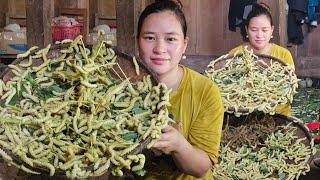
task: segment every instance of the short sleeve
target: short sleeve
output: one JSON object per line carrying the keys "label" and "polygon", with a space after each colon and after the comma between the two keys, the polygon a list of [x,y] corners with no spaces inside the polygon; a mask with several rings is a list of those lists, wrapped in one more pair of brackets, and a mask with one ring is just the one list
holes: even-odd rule
{"label": "short sleeve", "polygon": [[223,118],[224,112],[222,100],[218,87],[212,82],[208,88],[202,93],[201,100],[202,100],[199,109],[199,113],[197,117],[191,126],[189,135],[188,139],[191,144],[205,151],[209,156],[211,160],[215,163],[217,163],[218,154],[220,146],[221,135],[222,131]]}

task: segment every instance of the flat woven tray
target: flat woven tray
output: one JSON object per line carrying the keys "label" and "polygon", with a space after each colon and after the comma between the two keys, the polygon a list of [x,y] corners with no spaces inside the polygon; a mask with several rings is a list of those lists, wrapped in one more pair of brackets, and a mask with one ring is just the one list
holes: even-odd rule
{"label": "flat woven tray", "polygon": [[[275,114],[275,107],[280,104],[286,104],[292,101],[293,95],[295,94],[297,86],[297,78],[293,70],[289,65],[278,59],[267,55],[249,55],[250,58],[255,58],[252,60],[247,62],[248,69],[237,67],[240,66],[244,66],[243,64],[237,65],[238,60],[244,61],[243,58],[248,55],[238,54],[234,56],[226,55],[212,61],[208,66],[206,70],[207,76],[215,82],[219,86],[224,102],[226,112],[233,113],[237,116],[246,115],[254,111],[263,111],[266,113]],[[260,74],[259,78],[263,77],[269,79],[266,83],[270,81],[271,74],[269,66],[276,63],[283,68],[283,77],[288,77],[285,82],[281,82],[282,77],[277,77],[271,80],[276,83],[279,82],[282,86],[287,88],[282,95],[280,95],[272,99],[274,93],[273,91],[273,87],[261,86],[262,82],[258,81],[254,82],[248,81],[255,73],[259,75],[262,71],[265,75]],[[249,99],[248,97],[253,96],[256,92],[265,93],[262,95],[256,95],[254,100]],[[252,66],[256,66],[259,71],[260,72],[250,69]],[[228,73],[223,76],[223,80],[218,77],[224,73]],[[246,97],[241,93],[245,92]],[[236,100],[232,103],[231,99]],[[241,102],[238,101],[242,98]],[[259,85],[259,87],[255,86]]]}
{"label": "flat woven tray", "polygon": [[[221,145],[222,147],[219,160],[220,162],[214,170],[217,179],[240,178],[255,179],[259,178],[266,179],[283,177],[284,179],[297,178],[302,174],[309,171],[315,150],[312,138],[309,132],[301,122],[300,120],[294,117],[289,117],[277,114],[271,116],[260,113],[254,113],[246,116],[236,117],[234,115],[226,113],[225,115]],[[284,145],[288,138],[277,133],[279,130],[285,134],[290,132],[286,129],[281,127],[295,127],[294,135],[290,137],[290,145],[288,144]],[[300,155],[293,157],[290,151],[297,147],[296,143],[309,149],[308,151],[304,151],[297,149],[293,152]],[[291,166],[291,170],[298,161],[300,164],[299,169],[297,168],[292,172],[289,173],[283,170]],[[278,144],[272,144],[270,143],[276,139],[278,139]],[[281,155],[283,155],[281,163],[277,162]],[[269,169],[269,175],[267,168],[272,168],[273,172]],[[265,177],[258,176],[263,173]],[[269,159],[273,160],[270,165]],[[282,168],[282,173],[278,172]],[[291,148],[291,150],[284,149],[287,148]],[[281,168],[275,168],[279,165]],[[303,153],[308,152],[307,155]]]}
{"label": "flat woven tray", "polygon": [[[117,57],[116,62],[119,65],[114,65],[111,71],[110,68],[110,74],[114,80],[122,81],[129,77],[131,83],[136,83],[145,81],[146,76],[150,75],[151,81],[153,86],[158,85],[158,79],[154,72],[149,69],[144,63],[137,58],[136,64],[133,61],[133,57],[116,49],[113,49]],[[43,175],[49,174],[50,170],[42,166],[33,165],[33,167],[29,164],[21,160],[18,156],[11,152],[11,149],[7,149],[0,144],[0,148],[4,150],[13,160],[13,162],[20,166],[22,165],[34,171],[39,172]],[[142,140],[135,148],[130,151],[127,155],[135,155],[141,153],[153,139],[148,134],[148,137]],[[50,50],[47,55],[47,59],[53,59],[57,58],[61,56],[61,49],[65,49],[66,45],[54,45]],[[0,77],[5,83],[10,80],[15,76],[11,69],[8,69],[1,73]],[[66,171],[58,168],[56,168],[55,172],[54,177],[58,177],[62,178],[66,177],[65,175]],[[33,59],[32,66],[30,67],[36,67],[40,66],[44,62],[41,57],[37,59]],[[28,59],[19,58],[12,63],[13,65],[24,64],[28,63]],[[160,108],[155,109],[155,113],[159,113],[160,110],[165,110],[167,106],[163,106]],[[93,171],[94,167],[93,166],[89,166],[84,169],[88,171]],[[109,169],[115,167],[112,163]],[[139,66],[138,68],[139,74],[137,74],[137,65]],[[4,103],[4,100],[0,100],[0,103]],[[88,49],[92,49],[89,46]],[[161,96],[165,96],[162,93]],[[159,104],[155,104],[156,107]],[[106,173],[109,174],[108,170]],[[123,171],[128,171],[127,169]],[[19,101],[16,102],[19,103]]]}

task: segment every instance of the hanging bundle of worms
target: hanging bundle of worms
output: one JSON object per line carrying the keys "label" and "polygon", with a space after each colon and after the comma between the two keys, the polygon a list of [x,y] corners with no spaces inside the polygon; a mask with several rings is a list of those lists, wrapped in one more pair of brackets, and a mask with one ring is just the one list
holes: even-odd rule
{"label": "hanging bundle of worms", "polygon": [[[150,75],[146,76],[140,81],[132,83],[123,71],[122,77],[113,69],[116,67],[121,68],[117,62],[117,56],[114,50],[109,48],[105,41],[100,41],[90,49],[85,47],[80,35],[74,40],[64,40],[58,43],[67,46],[61,50],[56,58],[49,58],[48,53],[52,49],[50,45],[43,49],[38,50],[38,47],[33,47],[17,57],[25,60],[18,64],[8,66],[14,75],[9,81],[0,80],[0,154],[7,164],[15,166],[29,173],[39,174],[36,167],[47,169],[51,176],[55,175],[56,170],[62,170],[70,178],[84,178],[102,175],[107,172],[112,172],[113,175],[122,176],[125,169],[141,175],[145,173],[144,169],[145,157],[142,153],[132,154],[131,152],[147,139],[151,138],[148,149],[154,144],[161,134],[161,129],[167,125],[167,108],[170,92],[164,84],[153,85]],[[32,64],[37,59],[41,59],[42,63],[37,67]],[[15,161],[12,154],[25,163],[20,164]],[[134,58],[136,72],[139,73],[139,66]],[[112,76],[110,72],[114,72],[119,75],[119,78]]]}
{"label": "hanging bundle of worms", "polygon": [[[280,104],[287,104],[292,102],[293,96],[296,92],[297,84],[298,80],[296,76],[293,68],[289,65],[272,59],[266,60],[254,55],[252,50],[250,51],[246,47],[242,55],[229,56],[228,54],[224,55],[217,59],[212,61],[208,66],[205,74],[216,83],[220,88],[224,103],[225,109],[228,113],[233,113],[237,116],[250,114],[252,112],[256,110],[261,111],[265,113],[274,114],[276,109],[276,106]],[[218,67],[221,63],[223,62],[222,66]]]}

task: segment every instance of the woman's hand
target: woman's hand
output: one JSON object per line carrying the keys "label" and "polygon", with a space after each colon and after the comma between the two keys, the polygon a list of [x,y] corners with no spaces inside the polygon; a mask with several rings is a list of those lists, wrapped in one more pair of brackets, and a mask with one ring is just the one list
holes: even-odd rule
{"label": "woman's hand", "polygon": [[202,150],[192,146],[183,136],[182,131],[181,124],[176,124],[171,126],[169,125],[164,128],[163,132],[158,141],[154,144],[153,148],[156,150],[166,154],[171,153],[176,165],[185,173],[189,174],[198,178],[203,177],[210,169],[212,165],[211,161],[207,153]]}
{"label": "woman's hand", "polygon": [[158,141],[154,144],[153,148],[154,148],[159,151],[166,154],[178,152],[183,149],[185,145],[189,144],[182,134],[182,128],[180,123],[176,123],[176,124],[166,126],[162,131],[162,133]]}

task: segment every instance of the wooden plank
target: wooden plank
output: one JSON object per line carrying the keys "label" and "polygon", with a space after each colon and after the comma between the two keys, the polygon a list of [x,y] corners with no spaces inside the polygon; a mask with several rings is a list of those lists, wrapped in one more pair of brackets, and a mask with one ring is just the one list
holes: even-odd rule
{"label": "wooden plank", "polygon": [[8,11],[10,16],[24,16],[26,15],[25,2],[26,4],[25,0],[9,0],[8,3],[9,3],[8,6]]}
{"label": "wooden plank", "polygon": [[207,55],[214,55],[221,54],[224,50],[224,43],[223,33],[225,30],[223,24],[223,17],[226,15],[223,13],[224,1],[216,0],[202,0],[197,2],[197,39],[196,54]]}
{"label": "wooden plank", "polygon": [[29,48],[36,45],[40,47],[43,47],[47,45],[52,43],[51,24],[51,19],[53,15],[52,9],[51,7],[53,4],[53,0],[26,0],[26,5],[27,27],[27,43]]}
{"label": "wooden plank", "polygon": [[[85,29],[86,29],[85,31],[87,35],[89,31],[89,17],[90,19],[89,14],[90,14],[89,9],[89,0],[77,0],[78,2],[78,6],[76,7],[81,8],[85,8],[87,11],[87,17],[85,21],[86,21],[86,25]],[[85,40],[87,37],[84,37]]]}
{"label": "wooden plank", "polygon": [[[116,25],[116,9],[115,0],[107,0],[109,1],[101,0],[97,0],[98,8],[97,6],[97,11],[95,11],[95,25],[104,24],[112,25]],[[107,19],[105,18],[108,17]]]}
{"label": "wooden plank", "polygon": [[309,44],[308,45],[307,54],[307,56],[320,56],[320,28],[310,28],[309,32],[304,36],[306,36],[305,43]]}
{"label": "wooden plank", "polygon": [[189,41],[188,46],[186,50],[186,54],[191,54],[189,55],[196,54],[196,50],[197,34],[197,19],[195,15],[196,13],[197,15],[197,1],[191,0],[181,0],[182,6],[183,4],[183,9],[182,9],[185,15],[186,20],[188,28],[187,33],[188,38],[189,36]]}
{"label": "wooden plank", "polygon": [[8,0],[1,0],[0,12],[5,12],[3,13],[8,12]]}
{"label": "wooden plank", "polygon": [[130,0],[116,0],[116,5],[117,27],[117,45],[119,49],[127,53],[132,55],[137,53],[136,36],[136,29],[138,22],[138,18],[141,12],[141,8],[142,0],[138,0],[134,1]]}
{"label": "wooden plank", "polygon": [[[60,10],[62,8],[84,8],[84,7],[89,9],[89,4],[89,0],[82,1],[76,0],[68,0],[70,1],[62,0],[54,0],[54,17],[59,16]],[[90,1],[94,1],[95,0],[90,0]]]}
{"label": "wooden plank", "polygon": [[95,22],[96,17],[95,13],[96,15],[98,11],[98,0],[90,0],[89,3],[89,29],[91,29],[96,25]]}
{"label": "wooden plank", "polygon": [[8,11],[8,0],[3,0],[2,2],[1,0],[0,13],[0,28],[4,27],[6,24],[5,25],[6,19],[6,14]]}
{"label": "wooden plank", "polygon": [[279,42],[280,46],[286,47],[287,45],[287,23],[286,6],[286,1],[284,0],[279,0],[278,3],[279,22]]}
{"label": "wooden plank", "polygon": [[320,78],[320,58],[319,56],[315,56],[313,57],[300,57],[298,58],[299,62],[300,63],[296,63],[296,73],[298,77],[307,77],[316,78]]}
{"label": "wooden plank", "polygon": [[236,28],[236,32],[230,31],[229,29],[229,25],[228,16],[229,10],[230,0],[226,0],[225,2],[224,0],[223,15],[223,24],[224,28],[223,32],[224,46],[224,50],[219,53],[215,54],[216,55],[220,56],[220,55],[228,53],[230,50],[241,44],[243,44],[243,39],[240,30],[240,28]]}
{"label": "wooden plank", "polygon": [[8,3],[7,6],[8,11],[6,15],[6,16],[5,24],[10,24],[14,23],[18,24],[22,26],[26,26],[26,21],[25,16],[26,18],[25,0],[8,0],[7,3]]}
{"label": "wooden plank", "polygon": [[109,1],[101,0],[97,0],[98,6],[98,12],[97,10],[98,15],[103,16],[116,16],[116,1],[114,0],[107,0]]}
{"label": "wooden plank", "polygon": [[181,65],[182,64],[202,74],[204,74],[204,72],[206,68],[211,61],[216,58],[216,56],[206,55],[189,55],[188,54],[187,59],[181,61]]}

